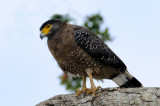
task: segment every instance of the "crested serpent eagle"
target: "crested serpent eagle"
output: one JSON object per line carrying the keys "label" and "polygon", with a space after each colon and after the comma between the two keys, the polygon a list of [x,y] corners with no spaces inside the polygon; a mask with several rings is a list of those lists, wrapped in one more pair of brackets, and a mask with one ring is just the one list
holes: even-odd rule
{"label": "crested serpent eagle", "polygon": [[[40,34],[40,38],[42,39],[47,36],[48,40],[47,41],[49,49],[51,53],[57,62],[60,68],[67,74],[73,74],[71,75],[79,76],[83,78],[83,85],[81,90],[77,89],[77,96],[83,92],[87,92],[87,94],[88,94],[92,92],[94,97],[95,96],[95,92],[100,88],[94,85],[93,78],[99,80],[106,79],[110,79],[114,81],[118,86],[127,88],[132,87],[142,87],[142,84],[134,77],[127,71],[127,67],[126,66],[118,56],[98,37],[92,32],[85,28],[80,26],[74,25],[69,24],[59,20],[53,19],[51,19],[42,24],[40,28],[41,33]],[[91,86],[91,89],[87,88],[86,85],[86,77],[89,77]]]}

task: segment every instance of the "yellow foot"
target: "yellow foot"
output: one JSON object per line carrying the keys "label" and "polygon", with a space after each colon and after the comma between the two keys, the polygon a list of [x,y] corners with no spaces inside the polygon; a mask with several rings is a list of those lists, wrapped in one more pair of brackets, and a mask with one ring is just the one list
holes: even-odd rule
{"label": "yellow foot", "polygon": [[88,88],[84,87],[80,90],[78,89],[75,90],[77,91],[76,96],[79,96],[83,91],[84,93],[89,90]]}
{"label": "yellow foot", "polygon": [[93,92],[92,96],[94,97],[95,96],[95,92],[100,88],[102,87],[99,86],[97,87],[96,87],[92,89],[88,89],[87,91],[87,95]]}

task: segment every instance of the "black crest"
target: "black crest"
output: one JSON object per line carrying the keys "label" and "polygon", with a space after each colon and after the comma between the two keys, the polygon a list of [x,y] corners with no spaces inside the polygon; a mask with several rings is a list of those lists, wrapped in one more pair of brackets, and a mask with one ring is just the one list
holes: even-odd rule
{"label": "black crest", "polygon": [[48,24],[55,24],[53,23],[62,24],[60,23],[64,24],[66,23],[60,20],[55,19],[51,19],[43,23],[41,27],[40,26],[40,31]]}

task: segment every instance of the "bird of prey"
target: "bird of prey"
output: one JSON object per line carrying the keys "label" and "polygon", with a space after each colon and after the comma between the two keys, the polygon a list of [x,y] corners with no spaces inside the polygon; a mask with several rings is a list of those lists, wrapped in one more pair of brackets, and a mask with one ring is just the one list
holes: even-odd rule
{"label": "bird of prey", "polygon": [[[82,77],[83,79],[83,85],[81,90],[77,89],[77,96],[83,92],[87,92],[87,94],[92,93],[90,92],[94,93],[91,95],[95,96],[96,91],[101,87],[97,87],[94,85],[93,78],[99,80],[106,79],[110,79],[114,81],[118,86],[127,88],[132,87],[132,88],[137,87],[142,87],[142,84],[134,77],[127,71],[127,67],[126,66],[122,61],[98,36],[97,37],[94,33],[83,27],[75,25],[72,25],[59,20],[53,19],[51,19],[42,24],[40,28],[41,34],[40,32],[40,37],[42,40],[45,36],[46,37],[48,38],[47,43],[48,43],[48,47],[51,53],[57,62],[59,66],[63,71],[65,73],[73,75]],[[91,89],[87,88],[86,85],[86,77],[89,77],[91,86]]]}

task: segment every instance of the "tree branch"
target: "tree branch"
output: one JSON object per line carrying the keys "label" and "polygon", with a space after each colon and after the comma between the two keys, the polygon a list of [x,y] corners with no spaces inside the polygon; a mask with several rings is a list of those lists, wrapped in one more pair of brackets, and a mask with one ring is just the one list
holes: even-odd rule
{"label": "tree branch", "polygon": [[96,92],[96,95],[93,99],[92,94],[88,95],[82,94],[77,97],[76,98],[75,94],[58,95],[51,98],[36,105],[37,106],[78,106],[76,105],[83,106],[120,106],[156,106],[160,106],[160,88],[122,88],[124,89],[118,88],[104,88],[106,89],[101,89]]}

